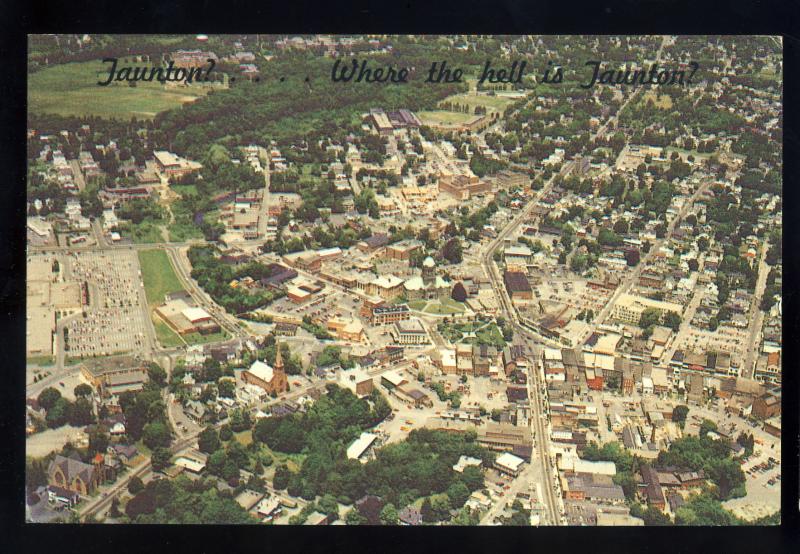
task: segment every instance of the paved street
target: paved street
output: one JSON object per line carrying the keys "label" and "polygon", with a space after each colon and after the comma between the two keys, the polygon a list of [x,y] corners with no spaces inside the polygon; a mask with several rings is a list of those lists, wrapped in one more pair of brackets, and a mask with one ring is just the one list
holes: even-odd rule
{"label": "paved street", "polygon": [[746,360],[742,369],[743,377],[752,378],[760,343],[759,339],[764,315],[760,308],[760,304],[766,288],[766,281],[771,267],[766,262],[766,254],[769,249],[769,240],[764,240],[758,255],[759,262],[758,269],[758,277],[748,316],[749,321],[748,332],[748,336],[745,344]]}

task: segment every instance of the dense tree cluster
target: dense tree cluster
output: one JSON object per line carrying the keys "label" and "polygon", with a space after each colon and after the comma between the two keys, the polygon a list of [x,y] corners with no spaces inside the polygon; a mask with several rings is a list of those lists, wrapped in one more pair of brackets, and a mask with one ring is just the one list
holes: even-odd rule
{"label": "dense tree cluster", "polygon": [[119,395],[119,403],[125,417],[126,425],[126,433],[132,441],[143,440],[149,448],[170,446],[171,435],[167,421],[166,408],[158,385],[149,381],[139,393],[125,392]]}
{"label": "dense tree cluster", "polygon": [[392,411],[381,395],[375,391],[368,399],[358,399],[350,391],[331,385],[326,396],[317,401],[306,414],[259,420],[254,429],[254,440],[266,443],[272,450],[290,453],[307,454],[298,473],[283,465],[276,468],[273,484],[278,489],[286,488],[293,495],[311,499],[318,495],[329,494],[343,501],[351,502],[366,494],[375,494],[397,506],[404,506],[420,497],[448,491],[457,503],[466,501],[465,491],[459,486],[454,487],[460,480],[469,492],[484,486],[481,471],[474,467],[460,475],[451,469],[462,453],[488,459],[492,456],[476,443],[474,435],[462,436],[423,430],[413,431],[405,442],[381,447],[375,459],[365,464],[347,458],[344,454],[348,446],[364,430],[374,426]]}
{"label": "dense tree cluster", "polygon": [[216,488],[213,480],[201,480],[193,481],[182,476],[174,480],[160,479],[151,481],[128,502],[125,508],[125,513],[131,523],[188,524],[247,524],[258,522],[230,496],[223,496]]}
{"label": "dense tree cluster", "polygon": [[473,154],[470,160],[470,169],[479,177],[483,177],[488,175],[492,175],[504,169],[509,164],[501,160],[489,158],[478,152]]}
{"label": "dense tree cluster", "polygon": [[672,442],[668,450],[660,452],[658,458],[658,465],[665,466],[686,467],[693,471],[704,470],[706,474],[717,486],[718,499],[723,500],[744,495],[745,475],[741,468],[740,463],[731,456],[730,443],[725,439],[713,439],[702,432],[698,437],[683,437]]}
{"label": "dense tree cluster", "polygon": [[[189,249],[188,256],[192,266],[191,276],[213,299],[230,313],[238,314],[254,310],[265,306],[286,293],[272,289],[250,293],[240,288],[231,288],[229,284],[231,280],[249,275],[255,269],[249,264],[239,268],[228,265],[215,255],[215,248],[207,246],[194,246]],[[267,272],[264,268],[261,273]]]}
{"label": "dense tree cluster", "polygon": [[45,421],[48,427],[55,428],[67,424],[81,427],[94,423],[95,419],[92,403],[90,399],[85,396],[79,396],[74,403],[61,396],[61,394],[56,388],[48,387],[43,390],[39,395],[38,400],[40,406],[46,410]]}

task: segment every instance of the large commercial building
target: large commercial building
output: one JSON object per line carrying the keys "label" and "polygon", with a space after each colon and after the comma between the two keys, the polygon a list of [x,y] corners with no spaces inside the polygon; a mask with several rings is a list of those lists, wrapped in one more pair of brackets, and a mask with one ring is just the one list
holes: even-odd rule
{"label": "large commercial building", "polygon": [[129,356],[116,356],[118,357],[91,359],[83,362],[80,368],[81,377],[94,387],[98,389],[101,394],[114,395],[124,392],[135,392],[141,390],[149,378],[145,363],[137,358]]}
{"label": "large commercial building", "polygon": [[478,428],[477,440],[481,445],[495,451],[510,451],[515,453],[525,459],[530,459],[533,442],[530,430],[526,427],[519,427],[508,424],[498,424],[490,423],[485,427]]}
{"label": "large commercial building", "polygon": [[181,298],[170,300],[170,301],[155,309],[155,313],[174,331],[180,335],[186,335],[192,333],[208,334],[220,331],[220,325],[203,309],[199,307],[191,305]]}
{"label": "large commercial building", "polygon": [[428,334],[419,319],[416,318],[407,320],[394,322],[394,332],[396,341],[400,344],[407,345],[427,344],[429,341]]}
{"label": "large commercial building", "polygon": [[491,184],[481,180],[477,176],[455,175],[441,175],[438,180],[439,191],[449,194],[458,200],[468,200],[473,196],[491,191]]}
{"label": "large commercial building", "polygon": [[504,282],[509,295],[512,300],[531,300],[533,297],[533,292],[529,282],[525,273],[506,271],[504,275]]}
{"label": "large commercial building", "polygon": [[369,283],[367,287],[367,293],[373,296],[379,297],[385,300],[389,300],[402,294],[403,290],[402,287],[404,280],[394,275],[390,274],[378,277]]}
{"label": "large commercial building", "polygon": [[679,304],[669,302],[659,301],[640,296],[628,294],[622,294],[615,304],[612,314],[613,318],[624,323],[635,325],[638,324],[642,314],[646,309],[651,308],[658,310],[662,316],[668,312],[674,312],[680,315],[683,307]]}
{"label": "large commercial building", "polygon": [[412,254],[424,245],[418,240],[411,240],[409,239],[386,246],[384,251],[384,255],[387,259],[391,259],[405,261],[409,260]]}
{"label": "large commercial building", "polygon": [[338,317],[334,317],[327,321],[327,330],[341,340],[359,342],[364,339],[364,331],[363,324],[357,319],[346,319]]}
{"label": "large commercial building", "polygon": [[182,158],[168,151],[154,151],[154,156],[159,173],[169,178],[180,177],[198,170],[203,166],[199,163]]}
{"label": "large commercial building", "polygon": [[379,306],[372,309],[371,314],[371,323],[376,326],[392,324],[398,321],[408,320],[410,317],[410,310],[407,304],[398,304],[400,305]]}

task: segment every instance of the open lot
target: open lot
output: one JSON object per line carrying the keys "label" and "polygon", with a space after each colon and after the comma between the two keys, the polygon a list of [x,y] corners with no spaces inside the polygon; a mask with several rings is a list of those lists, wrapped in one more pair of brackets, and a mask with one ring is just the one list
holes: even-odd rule
{"label": "open lot", "polygon": [[226,331],[222,330],[218,332],[209,334],[191,333],[184,336],[184,340],[190,345],[201,344],[224,341],[230,337]]}
{"label": "open lot", "polygon": [[689,327],[687,331],[681,335],[680,339],[677,343],[677,348],[698,351],[713,351],[715,350],[732,352],[734,354],[742,354],[744,350],[747,339],[747,329],[738,329],[728,326],[720,326],[714,331],[700,329],[693,327]]}
{"label": "open lot", "polygon": [[[46,68],[29,75],[28,90],[28,107],[30,113],[51,114],[66,116],[96,116],[113,119],[152,119],[157,113],[174,108],[203,96],[212,89],[212,85],[192,83],[186,86],[167,86],[157,82],[138,82],[133,86],[126,82],[114,83],[105,87],[98,86],[97,82],[107,80],[109,64],[97,60],[85,62],[64,64]],[[121,59],[117,67],[124,65]],[[138,64],[142,67],[147,64]]]}
{"label": "open lot", "polygon": [[144,221],[138,224],[128,222],[117,227],[120,233],[123,241],[129,241],[135,244],[147,244],[164,242],[165,237],[162,233],[162,226],[152,221]]}
{"label": "open lot", "polygon": [[611,294],[605,290],[595,290],[587,288],[587,282],[583,280],[544,280],[533,288],[537,300],[553,301],[568,305],[578,310],[592,310],[596,313],[602,310]]}
{"label": "open lot", "polygon": [[651,90],[647,92],[643,95],[642,100],[646,105],[648,101],[652,101],[654,105],[658,108],[666,110],[671,109],[673,104],[670,95],[660,95],[656,92]]}
{"label": "open lot", "polygon": [[45,456],[51,452],[61,450],[66,443],[71,441],[75,442],[82,429],[78,427],[74,427],[67,425],[54,429],[49,429],[39,433],[34,434],[26,438],[26,455],[36,458],[40,458]]}
{"label": "open lot", "polygon": [[151,304],[162,302],[167,294],[178,292],[184,289],[174,271],[167,255],[163,250],[143,250],[138,253],[148,303]]}

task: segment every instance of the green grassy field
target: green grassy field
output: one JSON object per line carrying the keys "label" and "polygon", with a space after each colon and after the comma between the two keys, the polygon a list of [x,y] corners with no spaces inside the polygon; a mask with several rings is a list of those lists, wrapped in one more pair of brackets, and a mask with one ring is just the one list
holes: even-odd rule
{"label": "green grassy field", "polygon": [[223,341],[229,338],[229,336],[227,332],[223,330],[219,331],[221,332],[204,335],[199,333],[191,333],[184,335],[184,339],[188,345],[202,344]]}
{"label": "green grassy field", "polygon": [[158,342],[164,347],[177,347],[184,346],[186,343],[163,321],[157,317],[152,317]]}
{"label": "green grassy field", "polygon": [[249,446],[253,441],[252,434],[252,430],[249,429],[238,433],[234,433],[234,438],[245,447]]}
{"label": "green grassy field", "polygon": [[259,446],[259,453],[265,454],[272,457],[274,462],[267,470],[267,475],[270,480],[274,475],[274,470],[280,465],[285,463],[291,471],[298,472],[307,456],[306,454],[289,454],[273,451],[265,444],[261,443]]}
{"label": "green grassy field", "polygon": [[[128,82],[113,83],[108,86],[98,86],[97,81],[106,81],[110,65],[97,61],[63,64],[50,67],[29,75],[28,88],[28,109],[30,113],[70,116],[96,116],[112,119],[151,119],[159,112],[178,107],[187,102],[192,102],[212,89],[212,85],[193,83],[187,86],[174,86],[168,87],[157,82],[137,82],[135,87],[131,87]],[[121,59],[118,68],[124,65]],[[139,64],[143,67],[148,64]]]}
{"label": "green grassy field", "polygon": [[149,305],[157,304],[163,301],[165,295],[175,292],[178,292],[184,289],[174,271],[167,255],[163,250],[154,249],[139,251],[138,253],[146,295]]}
{"label": "green grassy field", "polygon": [[695,158],[700,159],[706,159],[711,157],[715,153],[701,153],[696,150],[688,150],[672,146],[668,146],[664,148],[664,155],[668,160],[673,152],[677,152],[683,156],[691,155]]}
{"label": "green grassy field", "polygon": [[170,188],[181,196],[197,194],[197,190],[195,184],[181,185],[170,184]]}
{"label": "green grassy field", "polygon": [[174,223],[168,226],[169,236],[169,240],[173,242],[183,242],[192,239],[203,238],[203,233],[197,226],[180,223]]}
{"label": "green grassy field", "polygon": [[475,322],[473,323],[463,323],[447,325],[438,329],[442,336],[451,342],[464,342],[474,344],[493,344],[501,348],[505,343],[502,333],[495,322]]}

